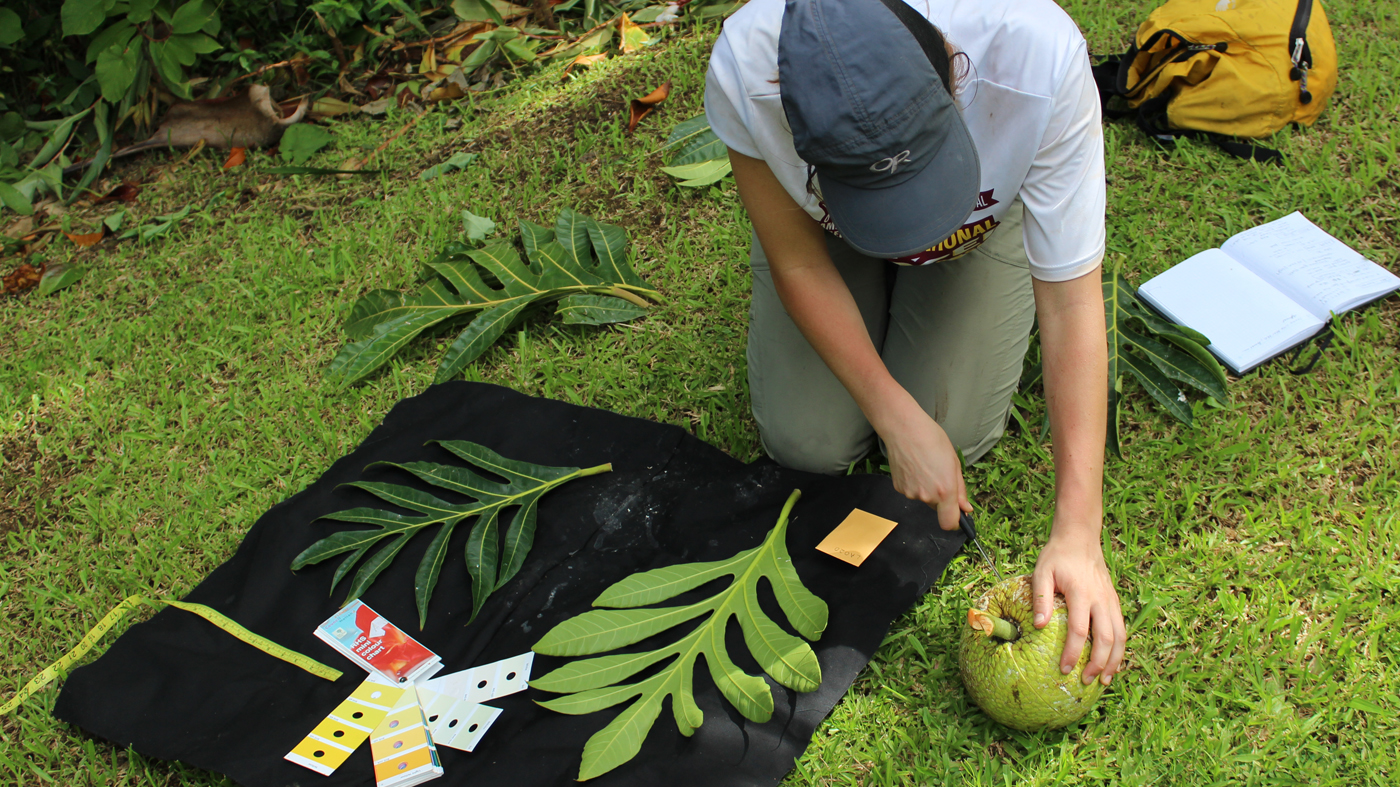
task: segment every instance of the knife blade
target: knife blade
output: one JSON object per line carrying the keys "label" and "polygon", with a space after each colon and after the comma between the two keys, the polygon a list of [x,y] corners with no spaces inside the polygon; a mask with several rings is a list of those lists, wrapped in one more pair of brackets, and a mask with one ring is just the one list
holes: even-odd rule
{"label": "knife blade", "polygon": [[959,523],[961,530],[974,545],[981,554],[988,565],[993,571],[999,581],[1003,580],[1002,576],[982,546],[973,522],[971,515],[965,512],[961,512]]}

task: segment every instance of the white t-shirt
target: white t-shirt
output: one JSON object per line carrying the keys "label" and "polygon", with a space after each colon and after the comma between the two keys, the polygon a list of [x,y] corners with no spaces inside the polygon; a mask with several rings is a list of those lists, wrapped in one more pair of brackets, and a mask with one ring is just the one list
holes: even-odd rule
{"label": "white t-shirt", "polygon": [[[1072,19],[1051,0],[916,0],[909,5],[928,16],[954,46],[970,58],[971,67],[956,96],[979,154],[982,179],[977,207],[961,229],[926,252],[902,261],[908,264],[925,264],[959,256],[977,246],[994,230],[1018,195],[1024,204],[1024,240],[1033,277],[1045,281],[1067,281],[1092,271],[1105,251],[1105,184],[1100,106],[1084,40]],[[727,20],[710,58],[705,98],[706,115],[717,136],[736,152],[766,161],[784,188],[813,218],[834,230],[818,196],[808,194],[808,167],[796,154],[779,93],[777,51],[785,0],[752,0]]]}

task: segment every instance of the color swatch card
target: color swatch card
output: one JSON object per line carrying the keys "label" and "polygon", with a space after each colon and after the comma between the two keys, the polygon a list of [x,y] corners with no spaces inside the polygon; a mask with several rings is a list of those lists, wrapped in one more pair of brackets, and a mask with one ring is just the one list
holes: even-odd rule
{"label": "color swatch card", "polygon": [[357,599],[347,605],[317,627],[315,635],[369,672],[377,673],[397,683],[414,681],[431,676],[442,668],[441,659],[436,655]]}
{"label": "color swatch card", "polygon": [[817,550],[855,566],[860,566],[869,555],[899,523],[854,508],[850,515],[817,545]]}
{"label": "color swatch card", "polygon": [[451,697],[434,692],[426,688],[420,688],[418,692],[420,705],[426,717],[434,744],[469,752],[473,750],[502,711],[498,708]]}
{"label": "color swatch card", "polygon": [[527,652],[517,656],[442,676],[425,682],[420,689],[420,703],[426,715],[435,741],[440,745],[471,752],[502,711],[481,702],[520,692],[527,688],[535,653]]}
{"label": "color swatch card", "polygon": [[360,744],[368,738],[406,693],[405,688],[377,674],[372,674],[286,755],[285,759],[327,776],[334,772]]}
{"label": "color swatch card", "polygon": [[528,682],[535,654],[532,650],[523,654],[465,670],[436,677],[422,684],[424,688],[453,698],[471,703],[479,703],[522,691],[528,687]]}
{"label": "color swatch card", "polygon": [[409,787],[440,777],[444,773],[414,686],[408,685],[404,690],[399,700],[371,733],[370,742],[377,787]]}

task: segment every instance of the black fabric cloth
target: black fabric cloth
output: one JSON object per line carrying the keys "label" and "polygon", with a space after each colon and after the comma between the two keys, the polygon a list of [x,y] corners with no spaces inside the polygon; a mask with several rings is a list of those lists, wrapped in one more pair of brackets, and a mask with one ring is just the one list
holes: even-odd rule
{"label": "black fabric cloth", "polygon": [[[245,785],[374,785],[367,743],[330,777],[319,776],[282,758],[366,676],[311,633],[343,600],[344,588],[327,595],[337,559],[293,573],[288,566],[298,553],[319,538],[353,525],[317,518],[349,507],[388,505],[345,482],[367,479],[423,486],[401,469],[365,467],[376,461],[459,461],[429,440],[460,439],[480,443],[510,458],[546,465],[589,467],[611,461],[614,471],[569,482],[541,498],[535,544],[517,578],[493,595],[470,626],[470,581],[462,557],[469,528],[458,527],[422,632],[417,630],[412,577],[431,535],[418,535],[365,594],[364,601],[443,657],[446,673],[526,652],[550,627],[586,610],[603,588],[635,572],[672,564],[724,558],[762,542],[794,487],[804,492],[791,520],[787,542],[802,582],[830,605],[830,624],[815,646],[824,679],[818,691],[799,695],[774,683],[776,711],[767,723],[748,722],[724,701],[703,667],[696,672],[695,692],[705,723],[690,739],[679,735],[667,703],[636,759],[593,781],[599,785],[772,785],[780,781],[880,644],[892,621],[928,590],[963,543],[961,532],[941,532],[931,509],[902,498],[884,476],[824,477],[782,468],[768,461],[744,465],[679,428],[522,394],[487,384],[453,382],[398,403],[357,450],[336,462],[318,481],[261,516],[231,559],[211,573],[186,599],[219,609],[253,631],[345,672],[334,684],[262,653],[187,612],[168,608],[123,634],[100,659],[71,673],[54,708],[57,718],[143,754],[220,772]],[[585,741],[626,706],[583,716],[559,715],[534,704],[555,695],[533,689],[491,702],[504,711],[473,754],[440,748],[445,774],[435,785],[573,785]],[[815,551],[815,545],[857,506],[900,524],[859,569]],[[760,674],[732,622],[729,649],[741,667]],[[533,674],[539,677],[567,660],[539,656]],[[765,587],[772,617],[787,624]],[[638,645],[655,647],[675,633]],[[722,582],[691,594],[712,593]]]}

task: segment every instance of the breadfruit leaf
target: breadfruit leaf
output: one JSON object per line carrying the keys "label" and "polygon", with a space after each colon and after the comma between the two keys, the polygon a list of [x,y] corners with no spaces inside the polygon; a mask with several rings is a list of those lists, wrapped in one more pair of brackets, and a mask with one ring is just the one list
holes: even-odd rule
{"label": "breadfruit leaf", "polygon": [[671,148],[675,151],[667,167],[661,167],[661,171],[679,181],[678,186],[697,188],[710,185],[730,174],[731,170],[727,146],[714,134],[704,114],[682,122],[675,127],[663,149]]}
{"label": "breadfruit leaf", "polygon": [[[475,468],[505,479],[505,483],[492,480],[467,467],[424,462],[398,463],[383,462],[372,465],[399,468],[436,487],[469,499],[466,503],[453,503],[412,487],[388,483],[357,481],[350,484],[417,515],[363,507],[327,514],[325,519],[371,525],[377,529],[340,531],[315,542],[292,560],[293,571],[347,552],[352,553],[337,568],[332,579],[332,591],[370,549],[385,539],[391,539],[358,568],[347,595],[346,603],[362,595],[414,536],[435,524],[440,526],[416,572],[414,589],[420,628],[425,624],[428,605],[440,575],[453,529],[461,522],[472,519],[465,560],[472,580],[472,620],[493,591],[503,586],[518,572],[533,541],[538,500],[547,492],[567,481],[612,470],[610,463],[587,469],[547,467],[508,459],[480,445],[464,441],[434,441]],[[506,509],[516,509],[505,536],[503,551],[497,525]]]}
{"label": "breadfruit leaf", "polygon": [[710,127],[707,117],[702,114],[677,124],[671,133],[664,147],[675,149],[668,166],[674,167],[728,158],[727,148]]}
{"label": "breadfruit leaf", "polygon": [[[1110,451],[1121,457],[1118,426],[1124,373],[1134,377],[1147,393],[1179,420],[1189,425],[1193,422],[1186,393],[1175,382],[1180,382],[1205,393],[1223,403],[1228,399],[1226,373],[1208,350],[1209,339],[1198,332],[1160,317],[1138,300],[1132,287],[1119,271],[1104,268],[1102,278],[1108,346],[1109,414],[1106,443]],[[1138,325],[1148,333],[1136,331]]]}
{"label": "breadfruit leaf", "polygon": [[565,324],[600,325],[627,321],[646,314],[646,308],[615,297],[592,295],[571,295],[561,301],[555,313],[561,315]]}
{"label": "breadfruit leaf", "polygon": [[344,385],[367,377],[424,332],[451,320],[456,325],[467,319],[436,372],[437,383],[450,379],[483,353],[517,321],[528,306],[583,295],[593,300],[584,303],[574,302],[563,310],[567,322],[597,325],[639,317],[660,296],[633,271],[627,259],[627,234],[619,227],[603,224],[565,207],[552,230],[527,222],[520,223],[525,261],[508,241],[492,241],[476,249],[459,242],[450,243],[426,267],[434,277],[418,291],[407,295],[391,290],[371,290],[353,306],[344,327],[348,342],[328,365],[327,377]]}
{"label": "breadfruit leaf", "polygon": [[[540,704],[558,712],[574,715],[590,713],[627,702],[633,703],[586,743],[578,778],[584,781],[608,772],[634,758],[669,695],[678,730],[688,737],[704,720],[693,698],[693,673],[701,656],[721,694],[747,718],[760,723],[771,717],[774,706],[771,690],[764,678],[746,673],[733,662],[726,649],[725,634],[730,619],[738,620],[746,646],[761,668],[777,682],[796,691],[811,692],[821,684],[821,671],[814,651],[806,641],[788,633],[760,608],[757,592],[760,580],[766,579],[792,627],[808,640],[818,640],[827,625],[828,605],[804,587],[795,571],[785,543],[788,519],[801,491],[794,490],[783,508],[777,524],[760,545],[720,561],[669,566],[635,574],[610,586],[592,604],[596,608],[556,625],[532,648],[538,653],[557,656],[584,656],[626,647],[698,618],[700,624],[672,643],[651,651],[608,655],[573,661],[531,682],[532,687],[565,695]],[[723,577],[733,578],[727,586],[706,599],[680,606],[650,607]],[[632,684],[623,682],[664,661],[661,671]]]}

